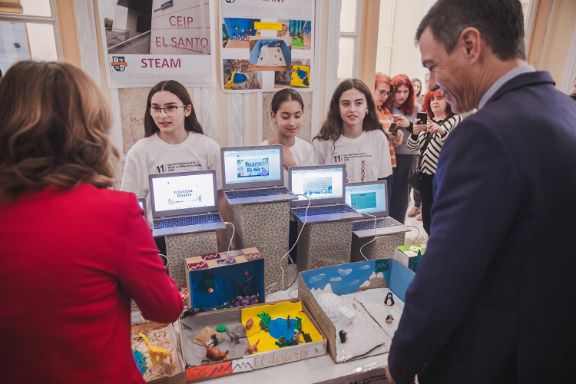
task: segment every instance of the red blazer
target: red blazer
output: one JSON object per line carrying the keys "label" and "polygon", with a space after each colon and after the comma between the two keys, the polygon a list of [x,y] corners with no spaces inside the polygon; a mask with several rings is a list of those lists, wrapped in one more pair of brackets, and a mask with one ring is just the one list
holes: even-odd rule
{"label": "red blazer", "polygon": [[147,319],[162,322],[175,322],[183,308],[183,303],[175,284],[166,273],[157,251],[150,231],[133,194],[96,188],[85,183],[68,191],[59,191],[50,187],[42,191],[24,194],[14,204],[0,204],[0,369],[2,380],[8,383],[144,383],[132,357],[130,341],[130,298],[134,299]]}

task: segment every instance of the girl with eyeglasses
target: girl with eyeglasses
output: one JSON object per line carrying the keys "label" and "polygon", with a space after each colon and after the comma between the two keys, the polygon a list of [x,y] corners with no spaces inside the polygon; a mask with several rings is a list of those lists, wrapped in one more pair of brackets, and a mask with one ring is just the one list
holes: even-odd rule
{"label": "girl with eyeglasses", "polygon": [[[134,192],[138,197],[146,197],[147,215],[150,226],[152,222],[148,175],[153,174],[208,170],[215,170],[218,192],[219,208],[224,208],[223,201],[220,158],[220,148],[217,142],[203,134],[203,130],[197,119],[189,93],[181,83],[173,80],[161,81],[149,90],[144,118],[145,137],[134,144],[127,153],[121,185],[122,190]],[[156,238],[160,251],[164,254],[165,248],[163,238]]]}
{"label": "girl with eyeglasses", "polygon": [[328,115],[322,126],[318,135],[314,138],[312,143],[315,151],[317,163],[321,165],[330,164],[344,164],[346,168],[346,182],[351,183],[371,181],[388,178],[392,173],[389,145],[388,141],[377,116],[375,104],[370,90],[366,84],[357,79],[349,79],[340,83],[334,92],[330,104]]}

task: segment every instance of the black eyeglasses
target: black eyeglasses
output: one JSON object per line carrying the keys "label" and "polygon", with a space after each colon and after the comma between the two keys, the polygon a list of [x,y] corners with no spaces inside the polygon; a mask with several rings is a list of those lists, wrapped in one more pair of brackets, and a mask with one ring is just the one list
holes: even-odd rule
{"label": "black eyeglasses", "polygon": [[156,105],[152,105],[150,108],[150,114],[154,116],[156,116],[160,115],[163,110],[167,116],[172,116],[176,115],[179,108],[184,108],[188,106],[182,105],[168,105],[164,107],[160,107]]}

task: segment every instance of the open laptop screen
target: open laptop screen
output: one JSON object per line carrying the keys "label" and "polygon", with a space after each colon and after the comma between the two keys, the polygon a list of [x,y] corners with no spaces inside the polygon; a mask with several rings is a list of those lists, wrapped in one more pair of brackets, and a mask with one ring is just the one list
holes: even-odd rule
{"label": "open laptop screen", "polygon": [[[339,164],[334,166],[300,167],[290,168],[290,188],[293,193],[306,195],[309,198],[314,201],[322,201],[318,203],[340,202],[344,202],[344,167]],[[308,202],[304,196],[298,195],[298,202]]]}
{"label": "open laptop screen", "polygon": [[215,171],[204,171],[200,172],[192,172],[171,174],[155,175],[150,175],[150,186],[153,214],[161,216],[168,216],[180,214],[204,213],[216,209],[215,176]]}
{"label": "open laptop screen", "polygon": [[222,162],[224,177],[224,189],[274,186],[283,184],[282,160],[281,155],[282,151],[281,146],[256,146],[252,147],[222,148]]}
{"label": "open laptop screen", "polygon": [[345,189],[346,197],[346,203],[360,213],[367,213],[371,214],[388,212],[387,201],[387,185],[385,181],[376,181],[378,182],[359,183],[346,185]]}

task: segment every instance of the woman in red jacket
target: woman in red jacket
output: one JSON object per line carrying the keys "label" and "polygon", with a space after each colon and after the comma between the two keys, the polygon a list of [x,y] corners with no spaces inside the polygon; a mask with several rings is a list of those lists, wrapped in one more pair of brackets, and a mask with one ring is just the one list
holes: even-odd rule
{"label": "woman in red jacket", "polygon": [[132,356],[130,342],[130,298],[134,299],[147,319],[162,322],[176,321],[184,304],[175,285],[166,273],[134,194],[107,189],[113,183],[114,165],[110,162],[119,156],[106,137],[112,121],[109,106],[92,81],[79,69],[67,63],[22,61],[12,66],[0,82],[0,341],[0,370],[4,382],[81,383],[143,383]]}

